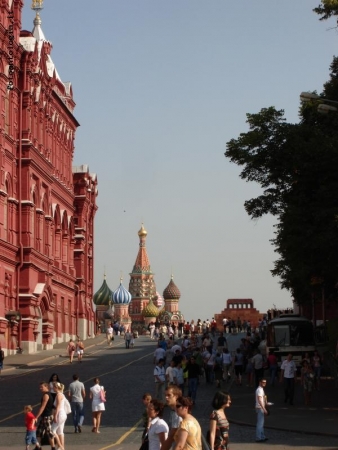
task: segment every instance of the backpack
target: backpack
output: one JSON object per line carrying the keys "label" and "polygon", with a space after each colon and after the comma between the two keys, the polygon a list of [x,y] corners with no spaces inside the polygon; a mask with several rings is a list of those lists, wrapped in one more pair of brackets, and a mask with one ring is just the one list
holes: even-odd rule
{"label": "backpack", "polygon": [[83,350],[84,348],[84,344],[82,342],[78,343],[78,345],[79,349]]}

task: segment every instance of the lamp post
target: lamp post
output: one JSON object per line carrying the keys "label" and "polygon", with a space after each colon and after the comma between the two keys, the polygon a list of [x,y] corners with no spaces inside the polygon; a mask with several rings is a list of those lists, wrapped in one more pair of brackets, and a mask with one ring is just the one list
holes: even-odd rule
{"label": "lamp post", "polygon": [[[338,112],[338,105],[338,101],[336,101],[324,98],[316,94],[308,92],[303,92],[300,94],[300,98],[303,104],[312,101],[317,101],[319,102],[317,110],[322,114],[326,114],[330,112]],[[337,106],[333,106],[333,105],[337,105]]]}

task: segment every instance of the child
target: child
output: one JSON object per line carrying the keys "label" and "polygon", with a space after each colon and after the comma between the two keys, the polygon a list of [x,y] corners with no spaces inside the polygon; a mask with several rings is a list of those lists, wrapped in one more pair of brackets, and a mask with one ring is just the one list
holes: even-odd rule
{"label": "child", "polygon": [[26,450],[29,450],[30,443],[36,446],[35,448],[40,448],[40,446],[37,441],[36,434],[36,419],[33,413],[32,412],[32,405],[28,405],[24,407],[25,418],[26,432],[25,443],[26,441]]}

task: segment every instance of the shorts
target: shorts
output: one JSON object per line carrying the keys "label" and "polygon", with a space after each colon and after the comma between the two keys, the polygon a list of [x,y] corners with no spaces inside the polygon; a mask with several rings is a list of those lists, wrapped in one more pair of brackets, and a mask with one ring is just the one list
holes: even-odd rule
{"label": "shorts", "polygon": [[26,432],[25,441],[26,445],[35,444],[37,443],[36,430],[27,430]]}
{"label": "shorts", "polygon": [[37,437],[41,437],[45,434],[47,434],[49,438],[52,438],[53,437],[53,433],[51,429],[51,426],[53,422],[53,416],[48,416],[44,417],[41,417],[36,431],[36,435]]}
{"label": "shorts", "polygon": [[82,349],[78,349],[77,352],[78,355],[82,355],[84,352],[84,350]]}

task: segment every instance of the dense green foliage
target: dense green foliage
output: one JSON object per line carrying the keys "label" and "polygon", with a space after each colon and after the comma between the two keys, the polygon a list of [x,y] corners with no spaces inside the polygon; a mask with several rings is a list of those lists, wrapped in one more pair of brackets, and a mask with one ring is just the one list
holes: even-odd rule
{"label": "dense green foliage", "polygon": [[[273,107],[263,109],[257,114],[247,114],[248,131],[227,143],[226,157],[243,168],[240,176],[247,181],[257,182],[263,189],[261,196],[245,201],[245,209],[252,218],[259,218],[266,214],[276,215],[275,238],[271,241],[280,257],[275,263],[271,274],[280,277],[282,287],[289,290],[299,304],[312,302],[313,298],[321,298],[323,294],[329,300],[337,297],[338,267],[338,112],[331,112],[325,115],[319,113],[317,109],[320,101],[316,100],[302,105],[300,109],[300,122],[296,124],[287,123],[284,117],[284,111],[278,111]],[[330,79],[324,86],[322,97],[338,101],[338,58],[333,59]]]}

